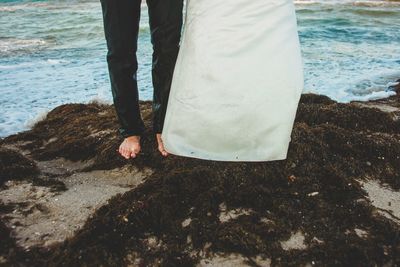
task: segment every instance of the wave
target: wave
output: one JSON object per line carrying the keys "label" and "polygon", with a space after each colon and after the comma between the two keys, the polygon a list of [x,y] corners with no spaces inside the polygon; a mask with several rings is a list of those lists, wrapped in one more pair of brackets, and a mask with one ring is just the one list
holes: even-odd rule
{"label": "wave", "polygon": [[33,52],[31,51],[37,50],[48,47],[48,46],[52,43],[43,39],[36,38],[32,39],[28,39],[8,38],[0,38],[0,53],[5,54],[10,54],[16,52]]}
{"label": "wave", "polygon": [[339,6],[348,5],[352,6],[369,7],[389,7],[393,6],[400,7],[400,1],[396,1],[374,0],[364,0],[360,1],[348,0],[294,0],[294,3],[298,5],[341,5]]}
{"label": "wave", "polygon": [[49,6],[49,3],[26,3],[24,4],[18,4],[3,6],[0,7],[0,12],[14,12],[20,10],[24,10],[28,8],[35,7],[45,7]]}
{"label": "wave", "polygon": [[14,64],[0,65],[0,70],[7,70],[18,69],[34,67],[40,65],[50,65],[69,64],[70,62],[71,61],[56,59],[49,59],[45,60],[37,62],[25,62]]}
{"label": "wave", "polygon": [[395,91],[374,91],[369,94],[360,96],[353,96],[351,100],[343,101],[343,102],[347,103],[351,101],[366,101],[379,99],[386,98],[397,94],[396,93]]}
{"label": "wave", "polygon": [[[400,76],[400,72],[397,70],[375,70],[373,75],[369,72],[354,78],[350,83],[349,76],[343,77],[342,79],[338,77],[335,85],[336,89],[335,91],[331,90],[317,90],[317,92],[327,95],[338,102],[347,103],[351,101],[365,101],[386,98],[397,94],[394,89],[395,84],[396,85],[400,83],[395,80],[398,80]],[[307,82],[316,82],[315,80]]]}

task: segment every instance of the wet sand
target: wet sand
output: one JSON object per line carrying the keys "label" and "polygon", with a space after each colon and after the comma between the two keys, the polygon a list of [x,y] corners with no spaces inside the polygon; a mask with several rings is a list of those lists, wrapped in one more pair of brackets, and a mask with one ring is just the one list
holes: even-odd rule
{"label": "wet sand", "polygon": [[117,133],[117,123],[113,107],[97,103],[62,105],[53,110],[30,130],[2,139],[0,145],[0,237],[0,265],[37,266],[312,266],[330,265],[349,266],[400,266],[400,91],[397,87],[398,94],[386,99],[364,102],[338,103],[325,96],[310,94],[302,94],[287,160],[267,162],[217,162],[174,156],[162,157],[157,150],[154,135],[151,131],[151,101],[141,101],[142,116],[148,130],[142,139],[142,152],[137,159],[125,160],[115,152],[121,140]]}

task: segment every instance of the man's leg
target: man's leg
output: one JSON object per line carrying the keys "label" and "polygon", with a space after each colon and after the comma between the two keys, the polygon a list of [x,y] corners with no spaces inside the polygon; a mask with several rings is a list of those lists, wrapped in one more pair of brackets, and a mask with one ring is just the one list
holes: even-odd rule
{"label": "man's leg", "polygon": [[127,158],[136,156],[140,149],[139,139],[145,128],[144,124],[141,117],[139,105],[139,97],[137,85],[136,74],[138,66],[136,55],[140,15],[140,10],[141,0],[101,0],[102,10],[103,14],[104,30],[108,48],[107,59],[112,91],[114,105],[120,125],[119,132],[121,136],[125,138],[124,142],[120,145],[120,153]]}
{"label": "man's leg", "polygon": [[179,49],[179,45],[183,20],[183,0],[147,0],[149,12],[149,18],[151,34],[151,39],[153,46],[153,58],[152,77],[154,90],[153,95],[153,129],[156,134],[160,152],[166,157],[167,153],[162,146],[161,133],[163,128],[166,111],[170,90],[173,73]]}

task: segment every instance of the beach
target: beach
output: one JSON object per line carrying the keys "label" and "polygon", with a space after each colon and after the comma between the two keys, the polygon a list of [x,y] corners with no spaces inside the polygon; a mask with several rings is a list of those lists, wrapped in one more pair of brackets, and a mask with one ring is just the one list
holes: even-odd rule
{"label": "beach", "polygon": [[147,128],[141,140],[142,150],[136,159],[124,160],[117,151],[122,140],[112,98],[106,60],[106,50],[100,2],[95,0],[62,0],[58,1],[0,0],[0,191],[0,266],[211,266],[400,266],[400,15],[400,2],[373,0],[294,0],[304,65],[305,84],[296,115],[287,157],[283,160],[263,162],[233,162],[211,161],[169,155],[166,159],[160,155],[152,128],[152,50],[147,7],[143,1],[139,33],[137,57],[139,61],[138,79],[141,114]]}
{"label": "beach", "polygon": [[137,159],[125,160],[117,154],[116,150],[121,140],[116,131],[117,125],[113,106],[96,102],[85,104],[66,104],[52,110],[30,130],[7,137],[0,144],[1,179],[0,200],[0,234],[2,238],[0,249],[0,264],[7,266],[272,266],[398,266],[400,262],[400,87],[391,88],[396,94],[386,99],[339,103],[323,95],[303,94],[299,107],[286,160],[266,162],[216,162],[170,155],[165,159],[159,154],[151,128],[151,101],[141,101],[141,108],[147,129],[142,141],[142,151]]}

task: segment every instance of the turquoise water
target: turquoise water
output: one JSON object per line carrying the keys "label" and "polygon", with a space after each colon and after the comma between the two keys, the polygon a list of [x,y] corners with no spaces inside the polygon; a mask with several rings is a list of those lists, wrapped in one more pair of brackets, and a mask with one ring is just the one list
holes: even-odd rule
{"label": "turquoise water", "polygon": [[[99,1],[8,1],[0,0],[0,136],[5,136],[26,129],[46,112],[60,104],[75,102],[85,103],[94,99],[111,103],[111,95],[105,58],[106,49]],[[331,1],[295,1],[305,70],[305,92],[313,92],[327,95],[340,102],[347,102],[351,100],[365,100],[386,97],[395,93],[387,88],[400,76],[400,2],[378,1]],[[151,70],[151,49],[146,5],[143,6],[138,49],[139,69],[138,76],[140,91],[140,99],[152,99]]]}

